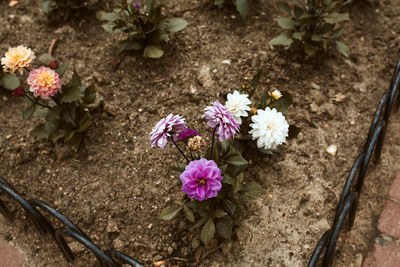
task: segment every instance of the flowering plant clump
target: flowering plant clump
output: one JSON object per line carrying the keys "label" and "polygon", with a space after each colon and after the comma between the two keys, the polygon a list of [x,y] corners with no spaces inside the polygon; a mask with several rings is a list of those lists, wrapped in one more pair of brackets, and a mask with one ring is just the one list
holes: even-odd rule
{"label": "flowering plant clump", "polygon": [[236,5],[235,6],[237,10],[240,14],[243,19],[245,19],[247,16],[250,9],[251,1],[253,0],[214,0],[214,4],[220,8],[227,4],[226,2],[228,2],[230,4]]}
{"label": "flowering plant clump", "polygon": [[[62,80],[63,76],[67,69],[68,64],[59,64],[56,62],[50,62],[48,66],[42,66],[38,68],[30,70],[27,66],[22,67],[29,72],[26,76],[20,77],[23,81],[20,86],[19,78],[15,76],[18,81],[14,86],[12,94],[14,96],[24,97],[28,104],[23,110],[22,114],[25,121],[35,115],[44,116],[45,122],[38,125],[31,132],[32,135],[41,138],[47,138],[55,142],[62,138],[64,142],[70,144],[74,151],[77,151],[82,141],[83,135],[86,130],[92,123],[91,116],[88,109],[88,105],[94,102],[96,98],[96,92],[94,86],[86,86],[82,85],[79,75],[74,70],[71,80],[67,83],[63,84]],[[10,61],[2,60],[3,68],[9,70],[9,66],[14,66],[8,62]]]}
{"label": "flowering plant clump", "polygon": [[43,0],[42,5],[43,11],[53,20],[61,19],[62,20],[67,20],[71,16],[79,16],[88,12],[89,6],[93,0]]}
{"label": "flowering plant clump", "polygon": [[233,114],[237,114],[236,120],[241,123],[240,134],[236,136],[235,142],[239,142],[244,143],[250,147],[257,148],[262,152],[268,154],[278,151],[279,147],[288,140],[296,137],[301,129],[293,125],[289,125],[285,117],[288,115],[288,108],[292,102],[292,98],[291,94],[285,91],[274,90],[271,92],[263,92],[253,105],[250,99],[256,91],[259,80],[261,75],[261,71],[254,76],[251,86],[242,85],[241,92],[235,90],[233,94],[227,94],[226,106]]}
{"label": "flowering plant clump", "polygon": [[169,33],[183,30],[189,24],[183,19],[177,18],[167,21],[167,19],[162,13],[162,6],[158,4],[155,0],[146,0],[144,5],[128,0],[121,0],[121,5],[113,9],[113,12],[108,13],[103,11],[97,12],[97,19],[107,22],[101,26],[108,32],[123,35],[123,40],[119,42],[119,52],[134,50],[139,51],[143,50],[143,57],[148,58],[160,58],[164,53],[161,47],[161,43],[169,41]]}
{"label": "flowering plant clump", "polygon": [[[183,118],[171,114],[157,123],[150,134],[151,145],[164,148],[170,143],[174,145],[183,156],[187,163],[178,163],[178,167],[172,169],[180,173],[181,190],[185,194],[182,199],[175,201],[175,205],[166,207],[161,213],[160,217],[165,220],[171,220],[182,211],[187,219],[194,224],[193,228],[202,227],[201,234],[201,240],[207,245],[216,232],[220,237],[228,239],[232,237],[233,220],[239,216],[246,203],[259,195],[262,189],[260,185],[253,181],[249,182],[245,180],[244,172],[248,164],[247,160],[243,158],[241,151],[234,146],[234,138],[239,132],[239,126],[230,111],[217,100],[210,106],[205,108],[204,118],[208,120],[207,125],[214,129],[210,146],[206,149],[207,143],[195,129],[187,128]],[[218,139],[214,136],[218,134]]]}
{"label": "flowering plant clump", "polygon": [[275,45],[292,46],[295,50],[303,50],[308,58],[321,50],[326,50],[334,43],[338,52],[347,57],[349,53],[349,49],[346,44],[338,40],[341,36],[343,32],[343,28],[338,24],[349,19],[348,13],[339,13],[340,9],[351,1],[341,0],[333,0],[328,1],[322,0],[304,0],[302,1],[290,1],[294,4],[292,10],[288,3],[282,2],[278,2],[278,8],[289,16],[277,18],[276,20],[280,27],[287,31],[272,39],[268,44]]}

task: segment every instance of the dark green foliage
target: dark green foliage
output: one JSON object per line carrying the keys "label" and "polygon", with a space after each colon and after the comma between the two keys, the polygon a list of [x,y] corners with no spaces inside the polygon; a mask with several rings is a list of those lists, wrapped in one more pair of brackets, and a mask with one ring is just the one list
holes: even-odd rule
{"label": "dark green foliage", "polygon": [[136,9],[133,1],[121,0],[121,5],[117,7],[111,12],[108,13],[103,11],[97,12],[97,19],[108,22],[101,26],[108,32],[116,34],[124,34],[125,40],[119,42],[119,52],[131,50],[143,51],[143,56],[146,58],[159,58],[164,54],[160,44],[169,40],[169,33],[183,30],[188,24],[184,19],[177,18],[167,21],[166,17],[162,15],[162,5],[157,4],[156,0],[147,0],[145,6]]}
{"label": "dark green foliage", "polygon": [[[224,179],[221,181],[223,186],[221,191],[219,191],[217,197],[208,199],[203,201],[191,200],[186,197],[182,200],[176,201],[174,206],[168,206],[162,210],[160,217],[165,220],[170,220],[177,216],[183,209],[185,218],[194,223],[193,228],[201,227],[201,239],[206,246],[216,232],[221,238],[230,239],[232,236],[233,220],[240,215],[247,202],[255,198],[261,194],[262,190],[261,186],[255,182],[246,182],[244,178],[244,170],[248,167],[248,162],[242,157],[242,153],[234,147],[231,141],[220,142],[216,141],[214,149],[214,155],[213,159],[221,169]],[[209,148],[204,157],[209,160],[211,159],[211,148]],[[180,172],[184,170],[185,165],[181,165],[176,169]]]}
{"label": "dark green foliage", "polygon": [[279,2],[278,5],[279,10],[285,13],[289,17],[281,17],[276,19],[278,25],[286,31],[274,38],[268,43],[271,45],[276,45],[291,46],[295,48],[301,48],[305,53],[308,58],[321,50],[326,50],[334,44],[338,52],[347,57],[349,53],[348,46],[339,40],[343,32],[343,28],[338,24],[349,19],[348,13],[340,13],[341,7],[349,2],[348,1],[340,0],[291,0],[292,6],[284,2]]}
{"label": "dark green foliage", "polygon": [[214,0],[214,4],[219,7],[221,8],[222,7],[228,2],[234,4],[237,10],[240,14],[243,19],[245,19],[247,16],[249,12],[251,5],[252,0]]}
{"label": "dark green foliage", "polygon": [[[35,98],[26,90],[26,94],[28,106],[22,112],[24,120],[28,120],[34,114],[45,117],[45,122],[36,126],[31,132],[34,137],[49,139],[56,143],[60,138],[65,143],[69,144],[74,151],[77,152],[82,141],[83,134],[92,123],[92,119],[87,106],[95,101],[96,97],[96,92],[93,86],[82,86],[80,78],[75,70],[69,83],[63,86],[60,92],[49,100],[44,100],[39,98]],[[66,70],[66,65],[62,65],[55,71],[59,74],[61,78]]]}
{"label": "dark green foliage", "polygon": [[2,87],[8,90],[13,90],[20,85],[20,82],[18,78],[15,74],[5,73],[0,68],[0,87]]}
{"label": "dark green foliage", "polygon": [[51,20],[67,20],[71,16],[79,16],[88,11],[88,6],[96,0],[43,0],[42,4],[42,8],[45,13],[48,14]]}

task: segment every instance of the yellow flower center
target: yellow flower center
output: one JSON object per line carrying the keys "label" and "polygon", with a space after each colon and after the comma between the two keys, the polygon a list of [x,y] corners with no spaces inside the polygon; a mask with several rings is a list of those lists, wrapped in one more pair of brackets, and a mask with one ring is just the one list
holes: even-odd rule
{"label": "yellow flower center", "polygon": [[206,180],[204,179],[199,179],[199,184],[204,185],[206,184]]}
{"label": "yellow flower center", "polygon": [[51,73],[44,71],[39,74],[38,79],[39,83],[43,86],[47,86],[51,85],[54,81],[53,76]]}

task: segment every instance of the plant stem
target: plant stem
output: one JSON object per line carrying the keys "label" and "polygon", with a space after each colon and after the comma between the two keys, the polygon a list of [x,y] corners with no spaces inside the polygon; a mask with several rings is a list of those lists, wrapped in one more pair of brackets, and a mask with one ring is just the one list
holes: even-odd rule
{"label": "plant stem", "polygon": [[33,99],[26,94],[24,96],[29,99],[32,103],[39,105],[43,107],[51,109],[51,107],[43,104],[39,102],[35,99]]}
{"label": "plant stem", "polygon": [[176,143],[173,138],[173,136],[171,139],[173,143],[176,147],[186,160],[189,164],[190,161],[185,155],[178,145]]}
{"label": "plant stem", "polygon": [[218,123],[214,129],[212,137],[212,141],[211,152],[211,160],[213,160],[214,145],[215,135],[217,127],[219,127],[219,125]]}

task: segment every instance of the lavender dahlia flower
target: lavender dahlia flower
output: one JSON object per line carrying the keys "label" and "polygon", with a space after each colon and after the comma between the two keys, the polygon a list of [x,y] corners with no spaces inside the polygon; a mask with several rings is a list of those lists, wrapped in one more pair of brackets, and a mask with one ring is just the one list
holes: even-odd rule
{"label": "lavender dahlia flower", "polygon": [[190,162],[186,167],[184,171],[180,176],[180,178],[183,184],[182,191],[187,194],[191,199],[195,199],[201,201],[210,198],[216,197],[222,186],[220,181],[224,178],[221,175],[221,171],[213,160],[208,161],[204,157],[199,160],[195,160]]}
{"label": "lavender dahlia flower", "polygon": [[213,104],[213,106],[208,106],[205,108],[206,112],[202,117],[208,119],[207,125],[213,128],[217,127],[216,132],[218,135],[220,141],[224,141],[228,139],[233,138],[234,135],[239,132],[239,126],[237,122],[228,109],[224,106],[217,100]]}
{"label": "lavender dahlia flower", "polygon": [[183,130],[178,134],[177,140],[180,141],[186,140],[192,137],[197,136],[201,136],[201,135],[197,130],[189,128],[187,128]]}
{"label": "lavender dahlia flower", "polygon": [[182,117],[178,115],[169,114],[167,117],[160,120],[152,130],[150,134],[151,135],[150,140],[152,144],[152,147],[157,146],[165,149],[168,141],[176,140],[176,133],[185,129],[186,127],[186,123]]}

